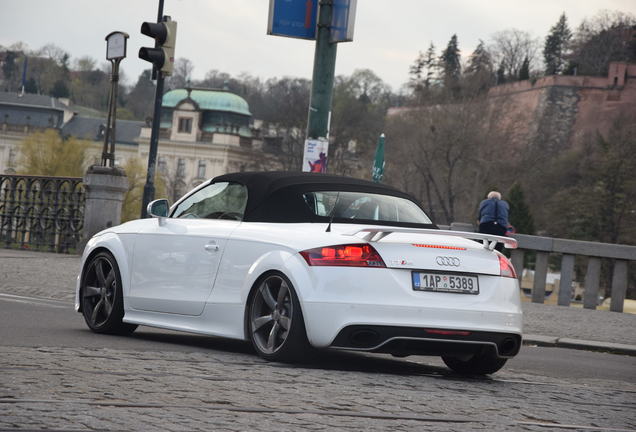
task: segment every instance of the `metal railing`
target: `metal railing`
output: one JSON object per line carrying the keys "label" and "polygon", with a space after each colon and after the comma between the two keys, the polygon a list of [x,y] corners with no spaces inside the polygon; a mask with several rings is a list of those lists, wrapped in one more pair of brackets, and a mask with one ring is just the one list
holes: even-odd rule
{"label": "metal railing", "polygon": [[74,253],[79,242],[84,221],[85,189],[81,178],[30,176],[0,174],[0,244],[6,248],[31,249],[65,253]]}
{"label": "metal railing", "polygon": [[[518,241],[518,248],[511,251],[511,261],[517,271],[520,283],[523,271],[525,254],[532,251],[536,254],[534,277],[532,291],[532,303],[544,303],[546,294],[546,279],[550,254],[561,256],[558,305],[569,306],[571,302],[576,257],[587,257],[587,265],[584,282],[583,308],[595,309],[598,305],[601,270],[601,259],[608,259],[613,261],[610,308],[611,311],[622,312],[627,291],[628,277],[628,263],[636,260],[636,246],[564,239],[518,234],[511,235]],[[450,228],[454,230],[467,231],[474,231],[474,227],[470,224],[464,223],[453,223]]]}

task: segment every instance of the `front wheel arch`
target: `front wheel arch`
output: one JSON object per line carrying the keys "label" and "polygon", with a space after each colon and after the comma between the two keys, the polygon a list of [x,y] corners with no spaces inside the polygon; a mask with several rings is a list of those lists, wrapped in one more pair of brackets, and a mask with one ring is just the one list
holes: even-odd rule
{"label": "front wheel arch", "polygon": [[[97,333],[118,334],[123,335],[132,333],[137,328],[136,324],[123,323],[124,310],[123,294],[121,273],[117,259],[113,253],[106,248],[96,248],[87,258],[86,263],[82,271],[82,278],[80,282],[80,305],[88,305],[88,311],[81,310],[87,325],[92,331]],[[102,322],[96,320],[101,314]],[[84,294],[84,289],[90,288],[88,292]]]}
{"label": "front wheel arch", "polygon": [[[87,268],[87,264],[90,263],[94,256],[102,252],[107,252],[114,256],[113,252],[105,247],[101,246],[92,250],[86,258],[82,267],[80,275],[80,279],[79,298],[82,299],[82,288],[81,283],[84,279],[86,270]],[[79,309],[76,311],[82,313],[82,303],[80,300],[79,305]]]}

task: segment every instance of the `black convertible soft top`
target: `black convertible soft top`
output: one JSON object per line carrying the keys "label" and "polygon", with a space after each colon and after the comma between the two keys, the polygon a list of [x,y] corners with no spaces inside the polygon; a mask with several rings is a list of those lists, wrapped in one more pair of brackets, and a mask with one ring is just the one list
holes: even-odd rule
{"label": "black convertible soft top", "polygon": [[[223,182],[231,182],[245,185],[248,190],[248,199],[243,220],[249,222],[326,222],[329,218],[316,215],[306,204],[303,198],[304,193],[314,191],[346,191],[371,193],[395,196],[407,199],[419,205],[415,199],[408,194],[389,186],[358,179],[348,177],[316,173],[279,171],[268,172],[243,172],[226,174],[212,178],[212,183]],[[340,221],[337,217],[333,222],[352,222],[347,220]],[[405,225],[422,227],[422,224],[407,224]],[[393,225],[404,225],[393,222]],[[433,224],[426,227],[434,227]]]}

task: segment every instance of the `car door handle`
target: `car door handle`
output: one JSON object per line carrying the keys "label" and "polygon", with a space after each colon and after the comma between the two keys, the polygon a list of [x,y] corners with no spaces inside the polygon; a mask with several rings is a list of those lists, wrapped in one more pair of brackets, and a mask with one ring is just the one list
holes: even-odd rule
{"label": "car door handle", "polygon": [[204,247],[205,250],[209,252],[215,252],[219,250],[219,246],[217,244],[209,243],[211,244],[206,244]]}

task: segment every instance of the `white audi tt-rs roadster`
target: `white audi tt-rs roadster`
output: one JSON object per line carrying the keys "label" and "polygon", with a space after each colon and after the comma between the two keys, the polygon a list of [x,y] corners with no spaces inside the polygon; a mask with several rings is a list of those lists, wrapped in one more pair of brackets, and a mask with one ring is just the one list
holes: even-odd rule
{"label": "white audi tt-rs roadster", "polygon": [[129,333],[143,325],[251,341],[256,352],[267,360],[298,361],[314,347],[409,355],[439,355],[453,371],[468,374],[496,373],[521,347],[522,321],[519,288],[515,271],[508,259],[494,249],[498,242],[511,249],[517,246],[513,238],[438,229],[411,196],[388,186],[350,178],[319,174],[283,172],[253,172],[222,175],[202,184],[169,207],[166,200],[154,200],[147,208],[152,218],[137,220],[101,231],[87,242],[77,283],[75,309],[82,313],[89,328],[98,333]]}

